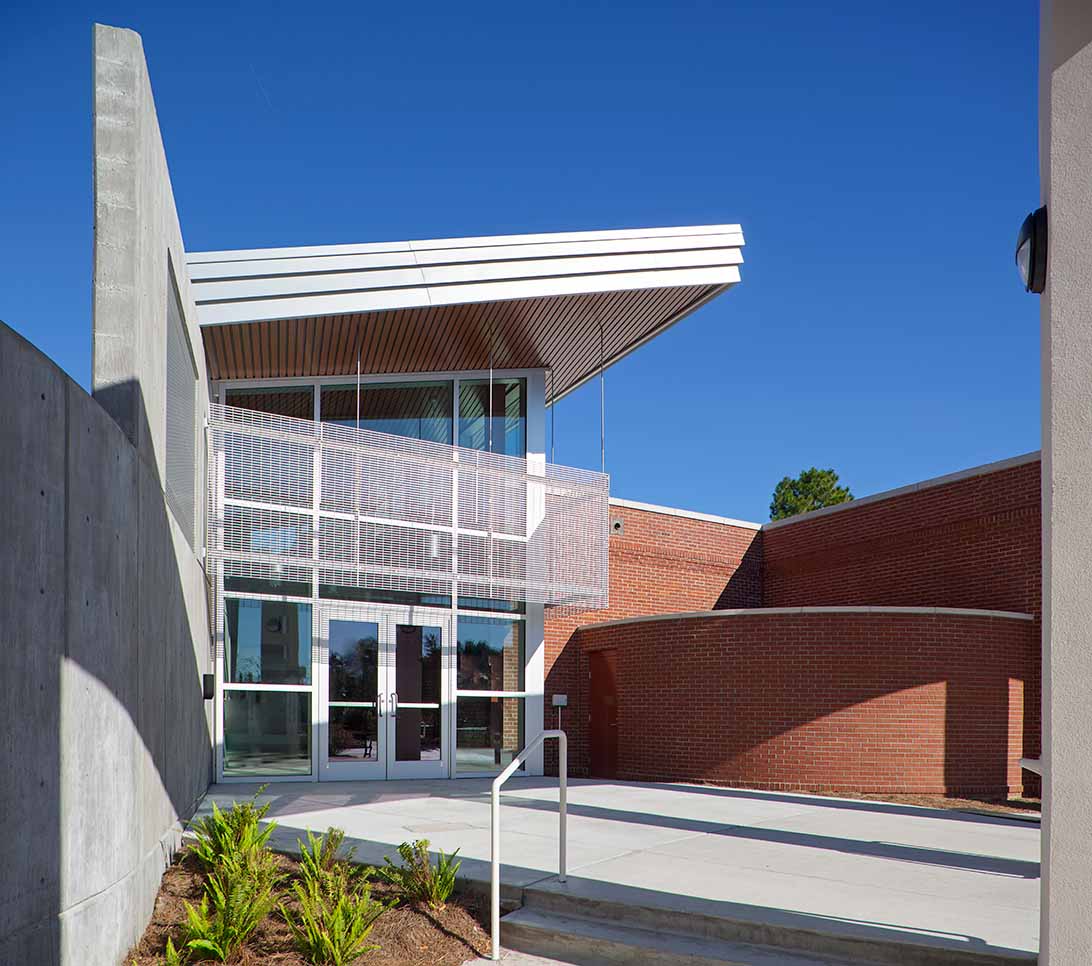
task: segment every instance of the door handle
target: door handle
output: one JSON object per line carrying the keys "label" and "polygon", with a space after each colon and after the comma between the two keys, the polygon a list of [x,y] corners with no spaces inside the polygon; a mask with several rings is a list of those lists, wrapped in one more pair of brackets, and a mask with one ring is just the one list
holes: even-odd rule
{"label": "door handle", "polygon": [[378,717],[383,717],[384,713],[383,706],[384,696],[380,693],[377,698]]}
{"label": "door handle", "polygon": [[397,692],[392,692],[390,695],[390,699],[391,703],[390,708],[391,708],[390,713],[392,717],[396,717],[398,708],[398,699]]}

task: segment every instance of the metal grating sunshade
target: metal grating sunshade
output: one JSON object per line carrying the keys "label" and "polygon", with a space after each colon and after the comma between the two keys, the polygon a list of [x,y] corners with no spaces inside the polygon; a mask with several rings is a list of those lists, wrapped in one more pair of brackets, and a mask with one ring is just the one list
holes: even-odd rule
{"label": "metal grating sunshade", "polygon": [[310,581],[317,569],[320,584],[575,606],[587,610],[608,606],[608,478],[605,474],[340,426],[220,405],[210,406],[208,555],[222,563],[225,576]]}

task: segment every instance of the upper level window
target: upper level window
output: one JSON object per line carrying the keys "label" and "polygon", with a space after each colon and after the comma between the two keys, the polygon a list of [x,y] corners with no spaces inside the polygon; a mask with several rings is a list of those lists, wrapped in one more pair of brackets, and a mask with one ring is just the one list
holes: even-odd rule
{"label": "upper level window", "polygon": [[498,454],[519,457],[526,456],[526,429],[527,413],[526,380],[520,379],[460,380],[459,411],[459,446],[488,451]]}
{"label": "upper level window", "polygon": [[359,428],[388,434],[450,445],[452,441],[453,388],[451,381],[404,383],[363,383],[359,388],[354,384],[323,387],[321,395],[321,420],[356,427],[359,416]]}
{"label": "upper level window", "polygon": [[224,401],[226,405],[299,419],[314,420],[313,391],[312,386],[290,386],[288,387],[260,387],[240,389],[230,389],[226,391]]}

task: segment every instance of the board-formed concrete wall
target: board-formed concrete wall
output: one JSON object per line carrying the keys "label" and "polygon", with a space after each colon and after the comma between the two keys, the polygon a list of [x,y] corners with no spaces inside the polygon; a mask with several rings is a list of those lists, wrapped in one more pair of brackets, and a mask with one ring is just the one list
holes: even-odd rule
{"label": "board-formed concrete wall", "polygon": [[201,505],[187,535],[165,500],[168,308],[174,272],[178,305],[195,367],[194,497],[204,476],[201,422],[209,398],[180,233],[140,39],[132,31],[94,27],[95,90],[94,399],[14,332],[0,324],[0,562],[0,758],[0,837],[8,851],[0,877],[0,964],[116,965],[146,927],[166,861],[212,776],[211,704],[202,699],[201,676],[212,669],[207,584],[200,558]]}

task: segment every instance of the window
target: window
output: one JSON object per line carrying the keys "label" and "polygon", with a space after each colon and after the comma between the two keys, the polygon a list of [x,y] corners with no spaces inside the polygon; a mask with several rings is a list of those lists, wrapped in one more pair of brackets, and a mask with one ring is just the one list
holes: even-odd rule
{"label": "window", "polygon": [[246,684],[307,685],[311,683],[311,604],[231,598],[225,604],[225,682]]}
{"label": "window", "polygon": [[166,423],[164,488],[166,501],[190,546],[194,547],[196,532],[196,393],[197,375],[173,274],[168,265],[169,288],[167,299],[165,410]]}
{"label": "window", "polygon": [[310,386],[292,387],[262,387],[226,390],[224,401],[226,405],[272,414],[301,419],[314,420],[313,390]]}
{"label": "window", "polygon": [[[449,445],[452,441],[453,388],[451,381],[409,383],[361,384],[359,391],[359,425],[361,429]],[[358,392],[356,384],[323,387],[321,397],[321,420],[353,427],[357,425]]]}
{"label": "window", "polygon": [[319,596],[326,599],[395,604],[406,606],[417,606],[450,608],[451,602],[450,596],[363,587],[346,586],[333,584],[321,583],[319,587]]}
{"label": "window", "polygon": [[307,775],[311,773],[311,696],[309,692],[265,690],[224,691],[224,776],[229,777],[252,777]]}
{"label": "window", "polygon": [[524,747],[524,699],[520,697],[507,698],[493,697],[460,697],[457,702],[456,747],[456,773],[462,775],[478,773],[496,774],[509,764]]}
{"label": "window", "polygon": [[524,686],[524,625],[522,621],[463,615],[458,618],[457,648],[458,658],[457,688],[461,690],[521,692]]}
{"label": "window", "polygon": [[498,454],[523,458],[526,454],[526,420],[527,414],[526,379],[494,379],[492,383],[492,398],[490,399],[490,380],[460,380],[459,401],[459,446],[486,451]]}

